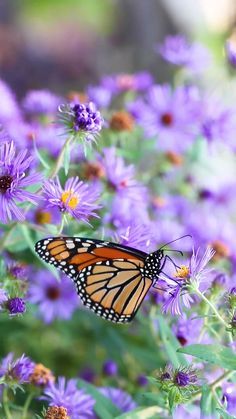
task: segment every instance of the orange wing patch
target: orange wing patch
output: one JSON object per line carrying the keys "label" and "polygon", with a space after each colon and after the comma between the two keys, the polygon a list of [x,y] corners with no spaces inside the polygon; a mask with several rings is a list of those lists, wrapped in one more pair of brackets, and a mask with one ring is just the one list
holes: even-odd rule
{"label": "orange wing patch", "polygon": [[60,245],[65,244],[65,242],[61,240],[54,240],[47,245],[47,249],[50,250]]}
{"label": "orange wing patch", "polygon": [[134,255],[127,252],[112,248],[102,247],[103,248],[98,248],[94,249],[93,253],[97,256],[107,260],[108,259],[132,259],[139,260],[139,258]]}
{"label": "orange wing patch", "polygon": [[[119,249],[108,247],[95,247],[91,252],[89,248],[91,245],[91,243],[81,241],[81,245],[76,248],[76,245],[69,239],[63,239],[59,238],[49,242],[46,247],[49,252],[51,257],[60,262],[66,259],[68,263],[73,265],[77,265],[77,270],[80,271],[88,266],[97,264],[99,262],[104,262],[108,260],[116,260],[116,268],[119,268],[120,258],[122,261],[129,259],[134,262],[141,261],[137,256],[125,251]],[[132,266],[127,266],[127,269],[132,269]],[[73,247],[70,247],[71,243]]]}
{"label": "orange wing patch", "polygon": [[47,248],[50,252],[50,255],[54,257],[58,261],[66,259],[70,256],[70,253],[69,253],[64,241],[60,240],[55,240],[57,241],[50,242],[47,247]]}
{"label": "orange wing patch", "polygon": [[[79,248],[77,254],[73,256],[72,257],[69,263],[72,264],[78,265],[78,269],[81,270],[91,265],[97,264],[99,262],[116,259],[131,259],[136,262],[140,260],[135,256],[126,252],[114,249],[103,247],[101,248],[95,248],[91,253],[83,252],[81,253]],[[115,262],[119,264],[119,261]]]}

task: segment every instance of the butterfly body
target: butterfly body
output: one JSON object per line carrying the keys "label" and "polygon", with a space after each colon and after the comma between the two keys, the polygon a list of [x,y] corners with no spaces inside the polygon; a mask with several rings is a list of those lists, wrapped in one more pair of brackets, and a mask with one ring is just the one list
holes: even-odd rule
{"label": "butterfly body", "polygon": [[110,242],[91,239],[72,237],[59,237],[55,238],[47,238],[36,243],[35,249],[39,256],[46,262],[53,265],[61,270],[75,282],[78,293],[84,305],[91,309],[98,315],[110,321],[117,323],[126,323],[132,320],[146,295],[153,282],[158,276],[161,270],[163,255],[162,249],[150,254],[125,246]]}

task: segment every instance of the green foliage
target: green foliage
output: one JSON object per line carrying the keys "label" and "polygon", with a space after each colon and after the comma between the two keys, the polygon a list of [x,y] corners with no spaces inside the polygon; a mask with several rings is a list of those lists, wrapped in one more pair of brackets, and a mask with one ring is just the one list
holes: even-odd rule
{"label": "green foliage", "polygon": [[169,362],[177,368],[181,365],[188,365],[188,363],[183,355],[181,354],[177,351],[180,345],[178,341],[174,335],[173,334],[170,328],[164,319],[163,316],[158,316],[158,321],[161,339],[164,345],[164,348],[166,352],[169,359]]}
{"label": "green foliage", "polygon": [[236,370],[236,357],[235,353],[231,349],[221,345],[208,345],[197,344],[193,345],[178,349],[178,352],[188,354],[210,363],[214,364],[226,369],[232,370]]}
{"label": "green foliage", "polygon": [[112,419],[118,415],[120,414],[120,410],[107,398],[100,393],[95,386],[92,385],[80,379],[78,381],[78,386],[86,390],[88,394],[90,394],[96,401],[95,407],[94,409],[100,418],[107,419]]}

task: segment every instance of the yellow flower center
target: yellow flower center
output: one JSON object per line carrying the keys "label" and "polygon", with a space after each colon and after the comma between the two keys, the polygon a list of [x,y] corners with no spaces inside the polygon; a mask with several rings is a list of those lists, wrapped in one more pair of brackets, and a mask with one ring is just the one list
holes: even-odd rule
{"label": "yellow flower center", "polygon": [[179,269],[177,269],[175,274],[174,277],[179,278],[187,278],[189,275],[190,271],[189,267],[188,267],[185,265],[181,265]]}
{"label": "yellow flower center", "polygon": [[77,206],[79,202],[78,196],[77,196],[72,193],[74,192],[70,190],[68,191],[63,192],[61,196],[61,200],[64,204],[68,205],[71,209],[75,209]]}
{"label": "yellow flower center", "polygon": [[38,224],[42,224],[49,223],[52,221],[52,217],[50,212],[46,211],[39,211],[41,210],[37,211],[35,215],[35,219]]}

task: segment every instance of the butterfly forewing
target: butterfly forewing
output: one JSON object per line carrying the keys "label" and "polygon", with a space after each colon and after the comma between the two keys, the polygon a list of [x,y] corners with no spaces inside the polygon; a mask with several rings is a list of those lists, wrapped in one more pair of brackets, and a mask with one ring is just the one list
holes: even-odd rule
{"label": "butterfly forewing", "polygon": [[123,246],[113,243],[90,239],[70,238],[50,238],[39,241],[36,245],[36,251],[45,262],[52,264],[60,269],[73,279],[76,284],[77,291],[83,303],[97,314],[111,321],[123,323],[131,321],[138,309],[152,283],[152,279],[145,277],[144,262],[147,254],[138,250]]}

